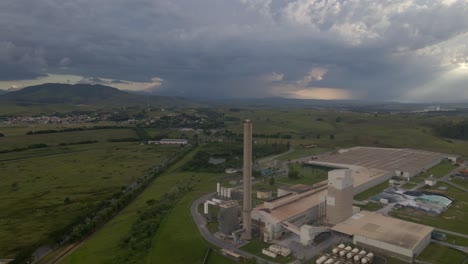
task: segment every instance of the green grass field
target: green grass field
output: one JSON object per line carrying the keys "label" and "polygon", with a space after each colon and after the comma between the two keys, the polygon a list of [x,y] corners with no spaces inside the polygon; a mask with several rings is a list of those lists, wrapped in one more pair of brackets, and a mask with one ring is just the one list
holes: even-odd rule
{"label": "green grass field", "polygon": [[7,150],[15,148],[26,147],[35,144],[46,144],[50,146],[57,145],[61,143],[74,143],[82,141],[95,140],[101,142],[105,142],[109,139],[136,138],[136,133],[130,129],[101,129],[99,130],[93,130],[77,131],[60,133],[25,135],[16,135],[0,137],[0,150]]}
{"label": "green grass field", "polygon": [[326,169],[321,169],[305,166],[301,164],[295,163],[290,165],[290,167],[295,170],[299,173],[299,178],[296,179],[292,179],[287,176],[283,176],[276,179],[277,184],[288,184],[286,185],[303,184],[312,185],[319,182],[326,180],[328,176],[328,173]]}
{"label": "green grass field", "polygon": [[440,178],[444,176],[452,171],[456,168],[457,168],[454,164],[447,162],[443,162],[439,164],[426,171],[427,172],[423,173],[419,176],[417,177],[427,178],[431,176],[432,175],[436,178]]}
{"label": "green grass field", "polygon": [[[455,199],[454,204],[443,213],[441,215],[437,216],[430,215],[425,213],[409,209],[401,209],[390,212],[391,216],[418,223],[449,230],[465,234],[468,234],[468,227],[466,224],[466,219],[468,219],[468,193],[462,191],[443,183],[439,183],[433,188],[426,188],[426,190],[430,190],[444,194]],[[447,186],[447,190],[443,191],[436,189],[440,186]]]}
{"label": "green grass field", "polygon": [[[388,147],[404,147],[421,149],[468,156],[468,141],[458,140],[448,140],[434,136],[431,129],[428,125],[439,123],[444,120],[453,120],[457,117],[430,117],[422,115],[410,115],[380,114],[376,116],[374,114],[358,113],[329,112],[304,109],[243,109],[239,111],[225,111],[226,115],[243,119],[247,118],[252,119],[254,134],[273,134],[290,135],[293,139],[288,139],[296,150],[300,144],[316,144],[319,148],[330,149],[360,145],[365,146]],[[227,121],[226,128],[236,133],[242,132],[239,122]],[[330,133],[334,135],[334,139],[329,138]],[[336,122],[337,117],[341,118],[341,122]],[[295,158],[300,156],[291,156]]]}
{"label": "green grass field", "polygon": [[[98,144],[69,146],[57,148],[52,148],[55,155],[41,156],[37,153],[29,154],[34,150],[17,153],[10,153],[0,154],[0,167],[2,178],[0,185],[0,218],[2,223],[0,227],[0,256],[5,257],[13,257],[19,249],[42,243],[46,243],[51,233],[68,225],[77,217],[94,210],[98,202],[109,198],[123,186],[127,186],[141,176],[145,170],[165,159],[170,154],[175,152],[175,147],[149,146],[142,146],[135,143],[100,143]],[[69,198],[72,203],[64,203],[64,198]]]}
{"label": "green grass field", "polygon": [[[200,180],[192,192],[187,194],[175,204],[175,206],[163,222],[159,230],[153,240],[152,247],[147,253],[146,261],[142,259],[141,263],[196,263],[202,261],[209,245],[200,237],[190,214],[190,206],[193,200],[205,193],[211,191],[216,185],[217,174],[183,172],[179,171],[179,167],[192,157],[189,156],[177,164],[170,170],[158,178],[133,202],[87,241],[82,244],[78,249],[64,259],[59,263],[111,263],[114,258],[118,257],[122,250],[119,246],[119,242],[125,235],[137,217],[139,211],[146,207],[145,200],[156,199],[177,182],[194,176]],[[209,258],[207,263],[234,263],[213,251]]]}
{"label": "green grass field", "polygon": [[389,185],[388,181],[384,181],[384,182],[356,195],[354,197],[355,200],[362,201],[371,198],[371,197],[376,195],[383,191],[385,189],[389,187]]}
{"label": "green grass field", "polygon": [[427,261],[431,263],[444,264],[449,264],[462,263],[468,256],[468,255],[456,250],[440,245],[432,243],[416,258],[419,260]]}

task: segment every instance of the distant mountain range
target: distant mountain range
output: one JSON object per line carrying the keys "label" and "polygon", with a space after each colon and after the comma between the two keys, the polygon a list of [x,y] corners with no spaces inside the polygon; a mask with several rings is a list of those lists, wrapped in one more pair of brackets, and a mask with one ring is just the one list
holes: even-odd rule
{"label": "distant mountain range", "polygon": [[48,83],[45,84],[27,87],[17,91],[7,92],[0,95],[0,101],[25,104],[53,104],[96,105],[111,106],[140,105],[145,104],[166,106],[179,105],[187,105],[194,104],[190,101],[182,98],[174,97],[167,97],[151,95],[145,95],[126,92],[112,87],[102,85],[80,84],[70,84]]}

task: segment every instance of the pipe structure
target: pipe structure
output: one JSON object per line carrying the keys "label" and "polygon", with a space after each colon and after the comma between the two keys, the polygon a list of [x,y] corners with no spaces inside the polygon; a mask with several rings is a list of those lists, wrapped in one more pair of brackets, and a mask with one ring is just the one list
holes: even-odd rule
{"label": "pipe structure", "polygon": [[243,217],[244,239],[249,241],[252,237],[251,217],[252,205],[252,143],[252,124],[251,120],[244,120],[244,138],[243,155],[244,153],[243,162]]}

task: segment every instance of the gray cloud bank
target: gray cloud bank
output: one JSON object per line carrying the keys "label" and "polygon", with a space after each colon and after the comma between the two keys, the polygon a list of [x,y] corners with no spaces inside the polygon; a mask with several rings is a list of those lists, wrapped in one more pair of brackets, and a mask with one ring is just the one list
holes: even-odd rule
{"label": "gray cloud bank", "polygon": [[309,92],[312,97],[317,88],[328,88],[346,92],[350,97],[358,99],[415,101],[422,100],[446,101],[468,99],[468,0],[360,0],[195,0],[6,0],[0,2],[0,80],[33,78],[51,72],[120,80],[148,82],[154,77],[164,80],[156,92],[163,94],[210,97],[244,97],[293,96]]}

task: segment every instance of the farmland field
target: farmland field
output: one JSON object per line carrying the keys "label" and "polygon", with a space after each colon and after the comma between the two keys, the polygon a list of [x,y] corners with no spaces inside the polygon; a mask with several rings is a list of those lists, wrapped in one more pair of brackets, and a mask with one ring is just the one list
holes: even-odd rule
{"label": "farmland field", "polygon": [[12,257],[22,248],[34,247],[49,241],[51,233],[66,227],[73,222],[76,218],[94,210],[99,202],[109,198],[123,186],[129,185],[142,175],[145,170],[156,165],[177,149],[173,147],[155,146],[142,146],[137,143],[98,143],[87,145],[77,145],[36,150],[29,150],[22,152],[0,154],[0,168],[1,172],[0,191],[0,219],[1,223],[0,228],[0,256],[5,257]]}

